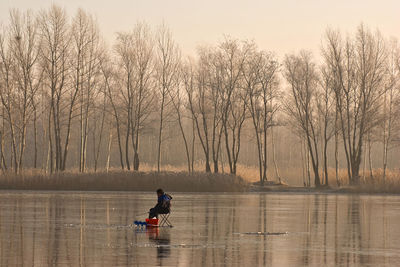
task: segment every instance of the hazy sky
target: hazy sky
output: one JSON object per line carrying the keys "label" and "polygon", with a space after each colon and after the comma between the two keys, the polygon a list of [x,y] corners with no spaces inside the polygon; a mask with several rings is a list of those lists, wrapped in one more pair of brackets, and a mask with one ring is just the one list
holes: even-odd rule
{"label": "hazy sky", "polygon": [[66,8],[69,15],[74,15],[78,6],[95,15],[105,38],[111,42],[115,36],[115,32],[130,30],[137,21],[145,21],[152,26],[158,25],[164,21],[171,29],[175,39],[186,54],[193,54],[199,44],[214,44],[223,39],[224,34],[243,39],[254,39],[260,48],[276,52],[280,57],[285,53],[298,51],[300,49],[308,49],[318,53],[321,43],[321,37],[328,26],[340,29],[345,32],[354,32],[355,28],[362,22],[374,29],[379,28],[386,37],[394,36],[400,39],[400,0],[259,0],[255,1],[223,0],[112,0],[40,0],[0,0],[0,23],[8,22],[9,8],[30,9],[36,10],[49,7],[53,3]]}

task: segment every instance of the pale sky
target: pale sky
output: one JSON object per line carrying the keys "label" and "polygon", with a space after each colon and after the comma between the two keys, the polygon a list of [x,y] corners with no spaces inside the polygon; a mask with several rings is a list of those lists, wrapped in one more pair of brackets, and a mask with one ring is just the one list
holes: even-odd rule
{"label": "pale sky", "polygon": [[92,14],[97,18],[101,32],[109,44],[115,39],[115,32],[122,31],[129,31],[137,21],[144,21],[153,27],[165,22],[171,29],[175,39],[185,54],[194,54],[198,45],[207,44],[215,44],[223,39],[224,34],[237,38],[254,40],[261,49],[272,51],[279,56],[297,51],[301,49],[307,49],[319,54],[322,36],[328,26],[350,33],[355,31],[356,27],[363,22],[372,29],[379,28],[386,38],[393,36],[400,39],[400,0],[250,0],[158,0],[101,0],[0,0],[0,23],[8,23],[9,8],[29,9],[36,10],[49,7],[53,3],[65,8],[69,16],[73,16],[77,8],[81,7]]}

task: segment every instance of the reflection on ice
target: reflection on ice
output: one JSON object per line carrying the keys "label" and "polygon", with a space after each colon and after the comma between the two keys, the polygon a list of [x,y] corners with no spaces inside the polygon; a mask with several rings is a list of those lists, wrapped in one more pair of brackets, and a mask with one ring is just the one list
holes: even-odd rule
{"label": "reflection on ice", "polygon": [[287,232],[247,232],[243,233],[235,233],[233,234],[248,235],[257,235],[261,236],[276,235],[286,235],[289,233]]}
{"label": "reflection on ice", "polygon": [[131,225],[136,215],[154,203],[153,193],[23,193],[3,192],[0,198],[0,266],[165,266],[243,266],[247,265],[258,266],[400,266],[400,230],[397,225],[400,220],[400,198],[396,196],[309,195],[271,194],[174,194],[174,212],[170,218],[175,228],[138,228]]}
{"label": "reflection on ice", "polygon": [[78,228],[97,229],[103,229],[112,228],[119,229],[127,228],[131,228],[135,227],[132,225],[128,225],[112,224],[64,224],[65,227],[70,228]]}

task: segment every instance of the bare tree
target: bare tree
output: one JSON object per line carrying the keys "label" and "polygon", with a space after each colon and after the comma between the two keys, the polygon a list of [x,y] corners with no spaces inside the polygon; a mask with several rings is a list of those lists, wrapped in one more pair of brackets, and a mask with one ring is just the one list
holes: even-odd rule
{"label": "bare tree", "polygon": [[[68,20],[65,11],[59,7],[53,5],[50,9],[40,12],[39,18],[41,41],[41,46],[40,53],[41,63],[44,73],[44,79],[46,86],[49,102],[50,110],[48,114],[48,131],[50,151],[50,170],[64,170],[66,166],[68,147],[72,122],[73,113],[77,96],[77,90],[71,89],[69,82],[69,72],[70,38]],[[62,140],[65,129],[65,135],[64,150]],[[55,165],[53,161],[55,155]],[[67,114],[65,117],[65,108]]]}
{"label": "bare tree", "polygon": [[260,182],[268,181],[267,172],[267,130],[274,125],[274,116],[278,108],[276,101],[279,92],[278,91],[277,74],[279,66],[271,53],[253,51],[246,59],[243,70],[243,77],[245,81],[245,89],[247,90],[248,100],[246,103],[252,120],[257,145],[259,169],[259,174]]}
{"label": "bare tree", "polygon": [[326,64],[330,69],[330,73],[334,74],[334,88],[337,108],[339,115],[340,128],[342,133],[343,142],[347,163],[348,176],[351,184],[359,184],[359,171],[365,135],[377,124],[379,101],[384,92],[383,82],[385,74],[385,68],[386,54],[383,40],[380,33],[373,34],[362,25],[360,25],[354,38],[348,38],[343,42],[340,33],[328,30],[326,36],[326,42],[323,52]]}
{"label": "bare tree", "polygon": [[125,160],[127,169],[130,170],[129,147],[129,142],[133,127],[132,123],[133,119],[134,99],[134,77],[135,73],[134,64],[134,56],[133,52],[134,46],[134,42],[132,34],[128,33],[118,33],[117,39],[117,43],[115,44],[114,49],[118,58],[118,66],[121,71],[120,72],[119,79],[121,88],[123,88],[120,93],[122,102],[124,106],[125,114],[126,125],[125,134]]}
{"label": "bare tree", "polygon": [[1,60],[0,64],[1,78],[0,83],[0,94],[2,105],[2,116],[3,124],[2,139],[4,139],[5,133],[4,126],[6,121],[7,125],[8,124],[11,137],[11,153],[12,151],[10,166],[15,166],[14,172],[18,173],[17,156],[16,131],[14,127],[13,109],[12,100],[14,99],[14,95],[12,71],[14,67],[14,59],[11,52],[9,48],[9,31],[6,29],[2,29],[2,33],[0,35],[0,50]]}
{"label": "bare tree", "polygon": [[213,164],[214,173],[219,173],[219,163],[221,151],[221,144],[223,129],[222,121],[223,101],[221,91],[223,90],[221,61],[219,59],[220,48],[205,48],[199,50],[200,59],[203,73],[202,79],[199,79],[199,85],[201,85],[205,91],[202,97],[206,97],[205,101],[206,105],[203,105],[203,109],[208,108],[202,112],[204,120],[202,120],[204,131],[209,130],[211,152]]}
{"label": "bare tree", "polygon": [[219,91],[221,99],[221,118],[223,130],[227,157],[230,169],[230,173],[236,174],[237,167],[237,163],[239,156],[241,139],[241,132],[246,116],[247,106],[244,104],[247,97],[246,91],[241,90],[242,74],[243,66],[247,55],[253,45],[253,44],[244,43],[242,46],[237,40],[227,38],[224,42],[220,44],[216,59],[218,63],[219,77],[221,86]]}
{"label": "bare tree", "polygon": [[[33,111],[34,115],[34,125],[36,128],[36,110],[34,107],[35,96],[39,86],[41,77],[40,73],[37,69],[38,49],[38,43],[37,24],[30,11],[23,14],[16,10],[10,11],[10,25],[6,35],[0,36],[2,65],[2,73],[4,78],[2,90],[0,92],[1,100],[6,112],[6,116],[10,129],[14,167],[16,174],[22,170],[23,158],[26,145],[26,137],[28,122]],[[35,134],[35,167],[37,157],[36,136]],[[5,38],[7,38],[7,44],[5,44]]]}
{"label": "bare tree", "polygon": [[382,112],[383,118],[379,128],[382,132],[382,136],[381,140],[383,145],[383,180],[386,181],[386,174],[388,157],[388,153],[391,148],[393,148],[396,137],[395,133],[400,130],[400,110],[399,106],[400,100],[400,70],[397,65],[399,61],[400,51],[396,40],[392,39],[389,44],[388,48],[389,48],[388,60],[386,68],[387,74],[387,78],[385,82],[385,90],[383,98],[383,108]]}
{"label": "bare tree", "polygon": [[[119,98],[120,92],[118,89],[119,88],[117,80],[117,75],[114,73],[116,72],[110,58],[106,54],[105,57],[100,60],[100,68],[103,79],[104,87],[105,92],[109,99],[109,102],[111,106],[111,112],[114,119],[117,135],[118,147],[121,170],[125,168],[124,164],[122,144],[121,123],[122,123],[121,114],[122,112]],[[110,151],[112,132],[110,129],[109,137],[110,135],[109,142],[109,147],[108,151]],[[109,166],[109,156],[107,166]]]}
{"label": "bare tree", "polygon": [[318,76],[315,64],[312,62],[310,53],[303,51],[298,55],[289,55],[285,57],[284,64],[285,68],[284,75],[290,87],[290,97],[285,105],[285,109],[293,124],[292,125],[299,130],[305,138],[314,173],[314,183],[316,187],[320,186],[319,161],[319,153],[318,144],[319,140],[318,119],[316,103],[318,82]]}
{"label": "bare tree", "polygon": [[[98,163],[101,149],[101,146],[103,139],[104,128],[106,123],[109,118],[107,118],[108,112],[107,108],[109,105],[106,88],[105,89],[105,85],[104,84],[102,90],[103,102],[101,108],[97,106],[96,110],[100,112],[98,116],[94,115],[94,122],[95,126],[93,132],[93,139],[94,171],[96,172],[98,167]],[[100,128],[97,130],[101,133],[99,133],[99,139],[97,143],[96,141],[96,137],[97,131],[96,123],[99,119],[100,121]]]}
{"label": "bare tree", "polygon": [[165,25],[161,25],[158,30],[156,37],[156,68],[155,66],[156,74],[159,103],[159,119],[157,151],[157,171],[160,172],[161,156],[161,149],[163,138],[163,130],[165,126],[165,122],[166,118],[169,118],[168,108],[171,102],[169,95],[169,91],[176,86],[178,80],[176,76],[179,74],[180,54],[178,47],[172,38],[172,35],[169,29]]}
{"label": "bare tree", "polygon": [[188,171],[189,173],[193,171],[191,163],[191,158],[189,150],[189,146],[187,138],[187,134],[184,128],[184,109],[185,105],[184,101],[184,95],[182,91],[181,81],[183,77],[188,78],[184,76],[188,75],[187,74],[183,68],[181,66],[178,84],[179,85],[172,89],[174,90],[169,90],[169,96],[171,99],[172,104],[176,112],[176,120],[179,126],[180,131],[184,142],[186,157],[187,161]]}
{"label": "bare tree", "polygon": [[129,147],[129,141],[131,140],[134,154],[133,165],[134,170],[139,170],[139,149],[140,135],[145,123],[152,111],[152,102],[154,99],[154,92],[153,94],[154,82],[153,75],[154,69],[153,46],[153,39],[147,25],[139,22],[130,33],[119,33],[115,47],[116,54],[119,60],[119,68],[123,70],[120,76],[121,85],[124,89],[120,94],[120,98],[124,106],[126,122],[125,151],[125,159],[128,170],[130,170]]}
{"label": "bare tree", "polygon": [[[99,36],[97,26],[95,22],[91,16],[81,9],[79,9],[73,19],[71,29],[72,42],[71,49],[71,57],[74,92],[79,98],[80,141],[79,152],[80,157],[79,164],[79,171],[84,172],[86,167],[88,130],[89,130],[89,119],[90,113],[93,107],[94,98],[97,91],[96,85],[99,73],[99,55],[100,51],[99,44]],[[65,159],[69,149],[64,149],[64,157]]]}
{"label": "bare tree", "polygon": [[[0,141],[0,152],[1,156],[0,161],[0,167],[3,172],[5,172],[7,169],[7,165],[5,153],[5,141],[6,137],[5,120],[5,115],[4,106],[2,106],[1,121]],[[2,82],[0,78],[0,90],[2,90]],[[1,44],[1,40],[0,42]],[[1,66],[0,68],[1,70]]]}
{"label": "bare tree", "polygon": [[152,111],[152,104],[154,100],[154,84],[153,73],[154,69],[153,44],[153,38],[151,35],[149,27],[143,23],[138,23],[133,30],[133,49],[134,69],[133,102],[134,106],[131,117],[132,131],[132,142],[134,154],[134,170],[139,170],[139,150],[140,134],[148,118]]}
{"label": "bare tree", "polygon": [[328,68],[322,67],[321,72],[320,89],[316,98],[316,102],[320,119],[319,119],[321,134],[321,142],[323,154],[323,159],[324,183],[327,187],[329,185],[328,168],[328,144],[330,140],[335,134],[338,131],[335,124],[335,112],[336,104],[334,96],[333,83],[333,76],[328,72]]}
{"label": "bare tree", "polygon": [[210,160],[213,159],[214,173],[218,173],[218,166],[221,144],[222,130],[223,132],[221,115],[222,107],[222,101],[220,92],[221,88],[220,69],[216,57],[216,49],[209,47],[202,47],[198,50],[199,58],[196,67],[194,62],[191,62],[184,77],[184,86],[187,94],[189,110],[190,110],[205,157],[205,168],[206,172],[211,172]]}
{"label": "bare tree", "polygon": [[336,103],[335,108],[335,113],[334,130],[335,128],[334,135],[334,142],[335,140],[334,148],[335,168],[335,175],[337,186],[341,187],[340,186],[341,184],[339,178],[339,134],[340,130],[339,125],[338,105]]}
{"label": "bare tree", "polygon": [[[187,96],[188,104],[188,108],[192,116],[193,125],[193,139],[195,130],[196,128],[205,158],[205,172],[211,172],[210,163],[210,156],[208,124],[208,116],[207,116],[210,106],[208,103],[206,95],[206,69],[201,64],[201,59],[197,67],[193,61],[189,61],[184,67],[182,71],[182,78],[183,86]],[[192,140],[192,161],[193,159],[193,152],[194,140]],[[193,170],[193,163],[192,168]]]}

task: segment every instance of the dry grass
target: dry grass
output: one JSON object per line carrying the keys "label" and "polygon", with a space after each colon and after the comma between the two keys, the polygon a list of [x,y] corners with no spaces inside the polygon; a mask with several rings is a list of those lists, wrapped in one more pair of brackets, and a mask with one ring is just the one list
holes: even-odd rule
{"label": "dry grass", "polygon": [[26,172],[20,175],[8,174],[0,176],[0,189],[17,190],[67,190],[98,191],[153,191],[160,187],[168,191],[183,192],[238,192],[247,191],[248,183],[244,181],[241,177],[227,174],[211,174],[196,172],[192,174],[185,172],[174,172],[164,171],[159,173],[155,172],[142,172],[120,171],[113,170],[108,173],[104,172],[77,173],[65,172],[52,175],[45,175],[33,172]]}
{"label": "dry grass", "polygon": [[[107,173],[89,171],[83,174],[76,171],[72,171],[51,175],[44,174],[39,171],[29,170],[20,175],[8,174],[0,174],[0,189],[50,190],[62,190],[137,191],[153,191],[159,187],[169,191],[184,192],[240,192],[247,191],[250,183],[259,181],[258,167],[238,165],[238,176],[223,173],[215,174],[202,172],[204,165],[200,162],[195,165],[196,172],[190,174],[186,171],[186,166],[163,166],[162,172],[157,173],[154,166],[142,164],[140,172],[124,171],[114,169]],[[340,190],[358,193],[400,193],[400,171],[387,170],[385,182],[383,178],[383,171],[379,169],[374,170],[372,178],[368,170],[365,175],[361,172],[360,184],[356,186],[349,185],[346,169],[339,169]],[[296,168],[280,169],[280,175],[283,182],[291,186],[303,186],[302,170]],[[330,168],[328,172],[329,176],[329,184],[331,188],[337,188],[334,168]],[[269,180],[278,181],[272,168],[268,172]]]}
{"label": "dry grass", "polygon": [[386,170],[386,179],[383,179],[383,169],[373,169],[373,175],[371,176],[369,171],[365,171],[365,175],[361,170],[360,175],[360,183],[357,185],[350,185],[347,172],[347,169],[340,169],[338,173],[338,179],[341,187],[338,187],[335,175],[335,169],[332,168],[328,169],[329,185],[332,188],[336,188],[340,191],[355,193],[400,193],[400,172],[395,170]]}
{"label": "dry grass", "polygon": [[387,170],[385,180],[383,177],[383,169],[374,169],[371,176],[369,171],[365,173],[365,175],[361,174],[360,185],[356,186],[351,186],[350,190],[353,192],[374,193],[400,193],[400,172],[392,170]]}
{"label": "dry grass", "polygon": [[[350,186],[347,171],[347,169],[340,169],[338,172],[338,179],[340,184],[340,188],[338,187],[334,168],[328,168],[329,185],[331,188],[335,188],[339,191],[358,193],[400,193],[400,170],[386,170],[386,180],[383,179],[383,169],[377,169],[373,170],[373,174],[371,177],[369,171],[366,171],[365,176],[363,172],[360,173],[360,184],[355,186]],[[280,170],[281,181],[283,181],[291,186],[303,186],[302,169],[292,168]],[[259,176],[257,167],[239,166],[238,170],[238,174],[244,178],[247,182],[256,182],[259,180]],[[272,167],[267,174],[269,179],[277,182],[277,178]],[[314,178],[311,172],[311,183],[313,183]],[[321,178],[322,176],[322,170],[321,172]]]}

